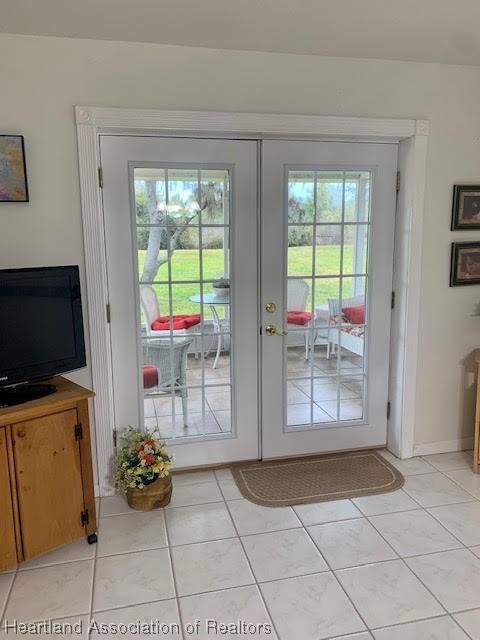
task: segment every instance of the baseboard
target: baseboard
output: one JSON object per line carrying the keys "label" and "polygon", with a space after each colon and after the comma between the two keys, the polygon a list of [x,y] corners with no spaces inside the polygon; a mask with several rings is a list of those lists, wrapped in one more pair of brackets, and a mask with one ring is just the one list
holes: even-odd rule
{"label": "baseboard", "polygon": [[473,437],[465,438],[446,441],[436,442],[417,445],[414,445],[414,456],[421,456],[444,453],[466,450],[472,449],[474,441]]}

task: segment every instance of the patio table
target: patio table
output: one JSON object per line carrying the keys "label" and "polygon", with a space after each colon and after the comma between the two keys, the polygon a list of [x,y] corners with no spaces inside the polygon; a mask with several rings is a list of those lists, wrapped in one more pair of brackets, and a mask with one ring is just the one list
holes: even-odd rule
{"label": "patio table", "polygon": [[211,309],[213,324],[215,333],[217,333],[217,345],[216,354],[213,366],[214,369],[216,369],[221,350],[222,340],[222,329],[221,322],[216,307],[221,306],[225,307],[230,305],[230,297],[229,293],[225,295],[218,295],[214,293],[206,293],[202,294],[198,294],[190,296],[189,300],[194,303],[206,305]]}

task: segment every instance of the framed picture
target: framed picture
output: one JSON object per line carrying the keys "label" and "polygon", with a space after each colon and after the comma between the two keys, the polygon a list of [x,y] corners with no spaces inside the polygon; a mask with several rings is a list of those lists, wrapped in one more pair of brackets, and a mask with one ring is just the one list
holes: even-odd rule
{"label": "framed picture", "polygon": [[480,284],[480,242],[467,242],[463,243],[452,243],[451,258],[450,286],[454,286],[476,284]]}
{"label": "framed picture", "polygon": [[480,185],[454,185],[451,230],[470,229],[480,229]]}
{"label": "framed picture", "polygon": [[28,202],[29,200],[24,149],[24,140],[23,136],[17,135],[0,135],[0,203],[5,202],[11,203],[18,202]]}

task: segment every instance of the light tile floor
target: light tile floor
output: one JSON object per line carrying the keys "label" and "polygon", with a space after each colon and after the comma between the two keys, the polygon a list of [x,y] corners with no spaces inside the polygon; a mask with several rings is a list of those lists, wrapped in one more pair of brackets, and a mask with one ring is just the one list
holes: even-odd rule
{"label": "light tile floor", "polygon": [[[404,488],[389,494],[288,508],[270,509],[253,505],[242,498],[228,470],[195,472],[174,477],[174,499],[167,509],[146,513],[132,512],[121,495],[102,499],[99,512],[99,543],[91,547],[81,540],[21,566],[17,571],[0,574],[0,615],[4,619],[82,621],[86,626],[91,617],[99,624],[159,620],[163,625],[157,637],[184,640],[189,638],[240,637],[306,640],[346,639],[367,640],[480,640],[480,477],[470,471],[471,452],[398,461],[387,453],[383,454],[407,476]],[[259,631],[240,634],[206,631],[206,618],[230,624],[242,620]],[[202,622],[199,634],[177,631],[198,619]],[[273,633],[266,633],[266,626],[271,625]]]}

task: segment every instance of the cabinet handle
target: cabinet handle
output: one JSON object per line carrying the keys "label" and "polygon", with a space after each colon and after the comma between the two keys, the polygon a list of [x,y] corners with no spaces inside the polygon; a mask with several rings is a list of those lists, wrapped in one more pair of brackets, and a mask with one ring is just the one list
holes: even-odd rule
{"label": "cabinet handle", "polygon": [[24,429],[20,429],[22,430],[18,430],[17,435],[18,438],[24,438],[26,435],[26,430]]}

